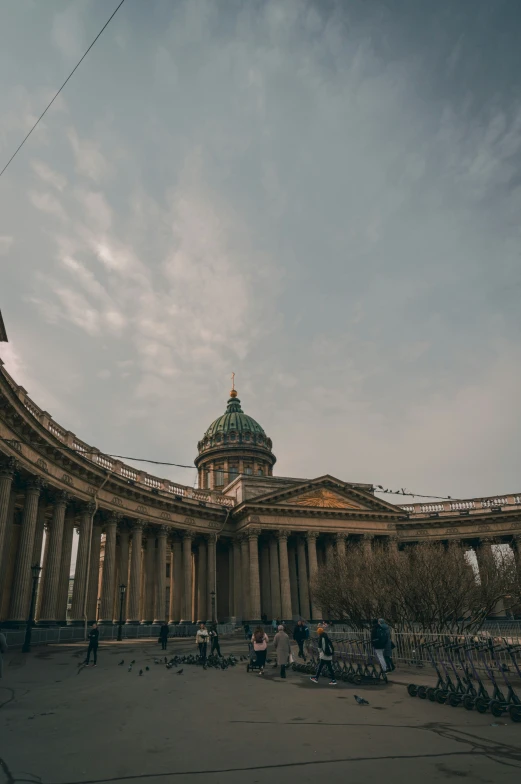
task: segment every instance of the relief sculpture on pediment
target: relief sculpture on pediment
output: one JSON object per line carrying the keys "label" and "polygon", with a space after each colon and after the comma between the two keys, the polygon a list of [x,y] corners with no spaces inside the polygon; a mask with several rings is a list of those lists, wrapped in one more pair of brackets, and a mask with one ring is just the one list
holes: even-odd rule
{"label": "relief sculpture on pediment", "polygon": [[325,488],[317,488],[291,499],[290,503],[302,506],[325,508],[361,509],[361,507],[355,503],[350,501],[339,494]]}

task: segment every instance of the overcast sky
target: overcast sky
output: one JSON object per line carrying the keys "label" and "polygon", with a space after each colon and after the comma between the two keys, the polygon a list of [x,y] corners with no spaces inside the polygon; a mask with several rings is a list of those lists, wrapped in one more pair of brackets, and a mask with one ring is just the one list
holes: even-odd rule
{"label": "overcast sky", "polygon": [[[0,303],[10,342],[0,350],[9,372],[62,425],[104,451],[192,464],[202,432],[225,408],[233,370],[244,410],[259,421],[273,441],[277,474],[310,477],[330,473],[346,481],[372,482],[415,492],[465,497],[519,491],[521,360],[521,6],[518,0],[391,0],[351,1],[127,0],[0,181]],[[119,0],[0,0],[0,164],[1,168],[112,12]],[[163,469],[155,472],[192,485],[196,471]]]}

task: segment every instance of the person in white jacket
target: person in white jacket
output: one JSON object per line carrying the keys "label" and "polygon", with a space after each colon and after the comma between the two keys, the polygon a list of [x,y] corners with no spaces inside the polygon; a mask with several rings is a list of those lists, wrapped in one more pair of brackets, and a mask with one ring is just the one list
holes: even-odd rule
{"label": "person in white jacket", "polygon": [[203,663],[203,667],[206,668],[207,646],[209,636],[208,632],[204,623],[201,623],[197,632],[196,637],[196,642],[198,646],[199,650],[199,654],[201,658]]}

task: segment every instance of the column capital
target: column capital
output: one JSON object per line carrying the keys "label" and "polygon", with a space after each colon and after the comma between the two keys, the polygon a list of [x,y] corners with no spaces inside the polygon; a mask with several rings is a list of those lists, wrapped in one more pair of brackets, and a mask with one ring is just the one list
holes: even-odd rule
{"label": "column capital", "polygon": [[338,532],[339,533],[334,534],[334,538],[336,542],[342,541],[346,542],[345,541],[347,537],[347,534]]}
{"label": "column capital", "polygon": [[515,545],[521,546],[521,532],[517,533],[514,533],[512,536],[512,540],[517,544]]}
{"label": "column capital", "polygon": [[131,531],[143,531],[145,526],[144,527],[144,522],[140,520],[134,520],[130,525]]}
{"label": "column capital", "polygon": [[291,531],[286,529],[281,529],[276,531],[276,536],[279,540],[280,541],[284,540],[288,541],[287,540],[290,535]]}
{"label": "column capital", "polygon": [[319,533],[318,531],[308,531],[304,533],[308,541],[317,540]]}
{"label": "column capital", "polygon": [[55,496],[54,501],[54,506],[61,506],[65,507],[69,504],[72,499],[70,494],[65,491],[58,491]]}
{"label": "column capital", "polygon": [[12,478],[15,472],[15,471],[19,469],[19,465],[14,457],[8,457],[0,466],[0,478]]}
{"label": "column capital", "polygon": [[130,526],[127,520],[121,519],[118,523],[118,533],[123,534],[129,534],[130,532]]}
{"label": "column capital", "polygon": [[194,532],[189,530],[185,530],[182,535],[183,541],[186,540],[190,540],[191,542],[194,538]]}
{"label": "column capital", "polygon": [[479,537],[478,541],[477,546],[478,547],[485,545],[491,545],[495,544],[495,540],[494,537],[488,536],[484,536],[486,537]]}
{"label": "column capital", "polygon": [[363,535],[362,533],[361,540],[364,542],[371,542],[375,539],[375,535],[371,533],[364,533]]}
{"label": "column capital", "polygon": [[96,511],[97,507],[94,501],[88,501],[82,505],[80,512],[82,514],[86,514],[90,516],[92,516]]}
{"label": "column capital", "polygon": [[166,538],[170,530],[168,526],[164,525],[160,525],[156,527],[157,532],[157,536],[162,538]]}
{"label": "column capital", "polygon": [[44,479],[38,476],[32,476],[27,482],[26,487],[27,491],[35,494],[39,496],[41,492],[46,486]]}
{"label": "column capital", "polygon": [[260,534],[262,533],[262,529],[254,527],[255,528],[248,528],[246,532],[246,535],[248,539],[257,539]]}
{"label": "column capital", "polygon": [[118,526],[121,520],[121,515],[116,513],[111,513],[107,519],[104,522],[105,527],[108,526]]}

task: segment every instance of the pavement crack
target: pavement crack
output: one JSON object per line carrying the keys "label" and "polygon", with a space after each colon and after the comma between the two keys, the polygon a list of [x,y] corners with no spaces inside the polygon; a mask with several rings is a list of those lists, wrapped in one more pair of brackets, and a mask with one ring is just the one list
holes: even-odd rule
{"label": "pavement crack", "polygon": [[7,784],[15,784],[15,780],[7,764],[3,758],[0,758],[0,769],[4,773],[6,780]]}

